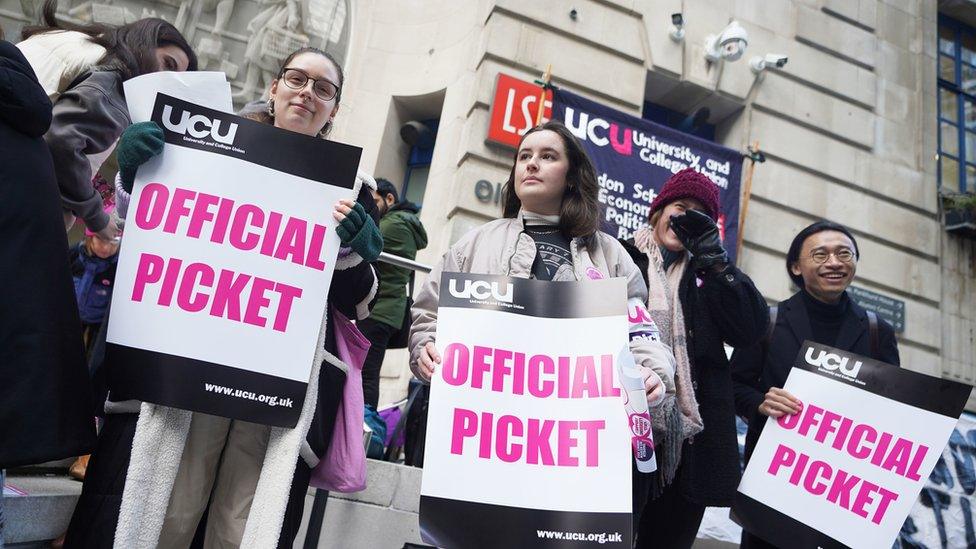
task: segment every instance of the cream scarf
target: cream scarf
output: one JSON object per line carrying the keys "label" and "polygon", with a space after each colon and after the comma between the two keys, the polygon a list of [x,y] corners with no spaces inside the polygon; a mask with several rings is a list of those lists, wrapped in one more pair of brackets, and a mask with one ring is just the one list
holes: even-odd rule
{"label": "cream scarf", "polygon": [[677,406],[664,414],[654,415],[655,444],[660,460],[658,491],[671,484],[681,460],[681,450],[684,440],[689,439],[704,429],[692,383],[691,368],[687,347],[684,317],[678,293],[681,279],[688,264],[687,253],[672,264],[666,274],[663,267],[663,257],[650,227],[643,227],[634,235],[635,246],[649,257],[648,276],[648,311],[660,330],[662,341],[671,347],[676,360],[675,374],[674,378]]}

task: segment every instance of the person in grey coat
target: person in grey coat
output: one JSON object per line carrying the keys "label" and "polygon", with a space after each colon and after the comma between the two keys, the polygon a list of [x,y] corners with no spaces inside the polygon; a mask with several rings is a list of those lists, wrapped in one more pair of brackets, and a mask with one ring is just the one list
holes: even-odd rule
{"label": "person in grey coat", "polygon": [[[174,26],[159,18],[147,18],[119,27],[100,25],[78,25],[56,20],[56,0],[47,0],[43,13],[44,26],[25,28],[22,37],[27,41],[40,34],[74,31],[88,35],[91,42],[106,49],[106,53],[91,70],[84,72],[68,85],[54,104],[50,128],[44,136],[52,155],[63,208],[65,230],[70,229],[76,217],[82,219],[87,228],[104,240],[114,240],[118,235],[117,223],[103,211],[102,199],[91,183],[93,176],[112,152],[123,131],[131,124],[122,85],[127,79],[161,70],[176,71],[197,70],[197,59],[190,45]],[[43,63],[63,63],[60,59],[46,58]]]}

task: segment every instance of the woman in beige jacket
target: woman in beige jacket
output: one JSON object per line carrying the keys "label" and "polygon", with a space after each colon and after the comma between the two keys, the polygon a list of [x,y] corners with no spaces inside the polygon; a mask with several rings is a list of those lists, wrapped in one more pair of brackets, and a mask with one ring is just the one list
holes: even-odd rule
{"label": "woman in beige jacket", "polygon": [[647,399],[654,415],[674,414],[674,358],[670,349],[660,341],[658,329],[646,312],[647,290],[641,273],[620,243],[599,230],[601,208],[598,199],[599,187],[593,165],[572,133],[559,121],[551,121],[529,130],[521,140],[504,193],[504,218],[490,222],[469,232],[452,245],[429,275],[414,303],[409,347],[411,369],[418,378],[428,382],[442,358],[434,342],[441,272],[469,272],[556,281],[570,281],[622,277],[628,282],[631,351],[644,376]]}

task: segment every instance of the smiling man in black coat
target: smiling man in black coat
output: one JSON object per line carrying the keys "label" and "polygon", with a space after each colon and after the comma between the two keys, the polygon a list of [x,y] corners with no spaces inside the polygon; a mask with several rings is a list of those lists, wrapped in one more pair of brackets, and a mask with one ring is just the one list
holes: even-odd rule
{"label": "smiling man in black coat", "polygon": [[[897,345],[892,326],[860,307],[845,292],[855,276],[859,253],[856,241],[848,229],[841,225],[827,221],[820,221],[805,228],[795,237],[787,255],[786,264],[789,276],[801,290],[780,304],[771,314],[775,321],[767,337],[757,345],[736,349],[731,362],[737,414],[748,422],[749,426],[745,445],[746,459],[750,457],[767,418],[800,412],[801,401],[782,388],[804,340],[810,340],[895,365],[899,364]],[[745,549],[775,547],[748,532],[743,531],[741,548]]]}

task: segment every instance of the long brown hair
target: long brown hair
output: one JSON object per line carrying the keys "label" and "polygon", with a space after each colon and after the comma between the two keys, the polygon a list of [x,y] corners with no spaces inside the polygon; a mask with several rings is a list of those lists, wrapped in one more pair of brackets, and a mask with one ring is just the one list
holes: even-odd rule
{"label": "long brown hair", "polygon": [[124,80],[159,70],[155,48],[171,45],[178,47],[186,54],[189,61],[188,70],[193,71],[197,70],[197,58],[192,48],[179,31],[169,23],[159,18],[146,18],[118,27],[99,24],[82,25],[58,20],[56,16],[57,0],[46,0],[43,7],[42,18],[43,25],[25,27],[22,32],[22,39],[26,39],[34,35],[55,31],[75,31],[88,35],[90,41],[105,48],[107,53],[97,62],[97,66],[118,72]]}
{"label": "long brown hair", "polygon": [[[337,83],[337,92],[335,98],[335,106],[338,107],[341,100],[342,90],[344,83],[344,73],[342,67],[332,55],[325,51],[318,48],[310,47],[303,47],[291,53],[283,62],[276,77],[276,80],[280,79],[284,70],[291,62],[295,58],[299,55],[306,53],[314,53],[325,58],[335,66],[339,79]],[[248,118],[267,124],[273,124],[274,120],[273,116],[265,110],[262,110],[242,115]],[[319,133],[323,137],[327,136],[332,130],[332,122],[330,119]]]}
{"label": "long brown hair", "polygon": [[550,120],[527,131],[522,137],[516,150],[515,157],[509,178],[503,189],[503,214],[505,218],[515,218],[523,205],[515,192],[515,165],[517,164],[519,151],[526,137],[533,133],[547,130],[558,134],[565,147],[569,164],[566,176],[567,183],[560,209],[560,229],[567,237],[574,238],[579,237],[587,239],[595,234],[599,229],[599,222],[602,209],[598,199],[599,189],[594,166],[578,140],[564,124],[556,120]]}

